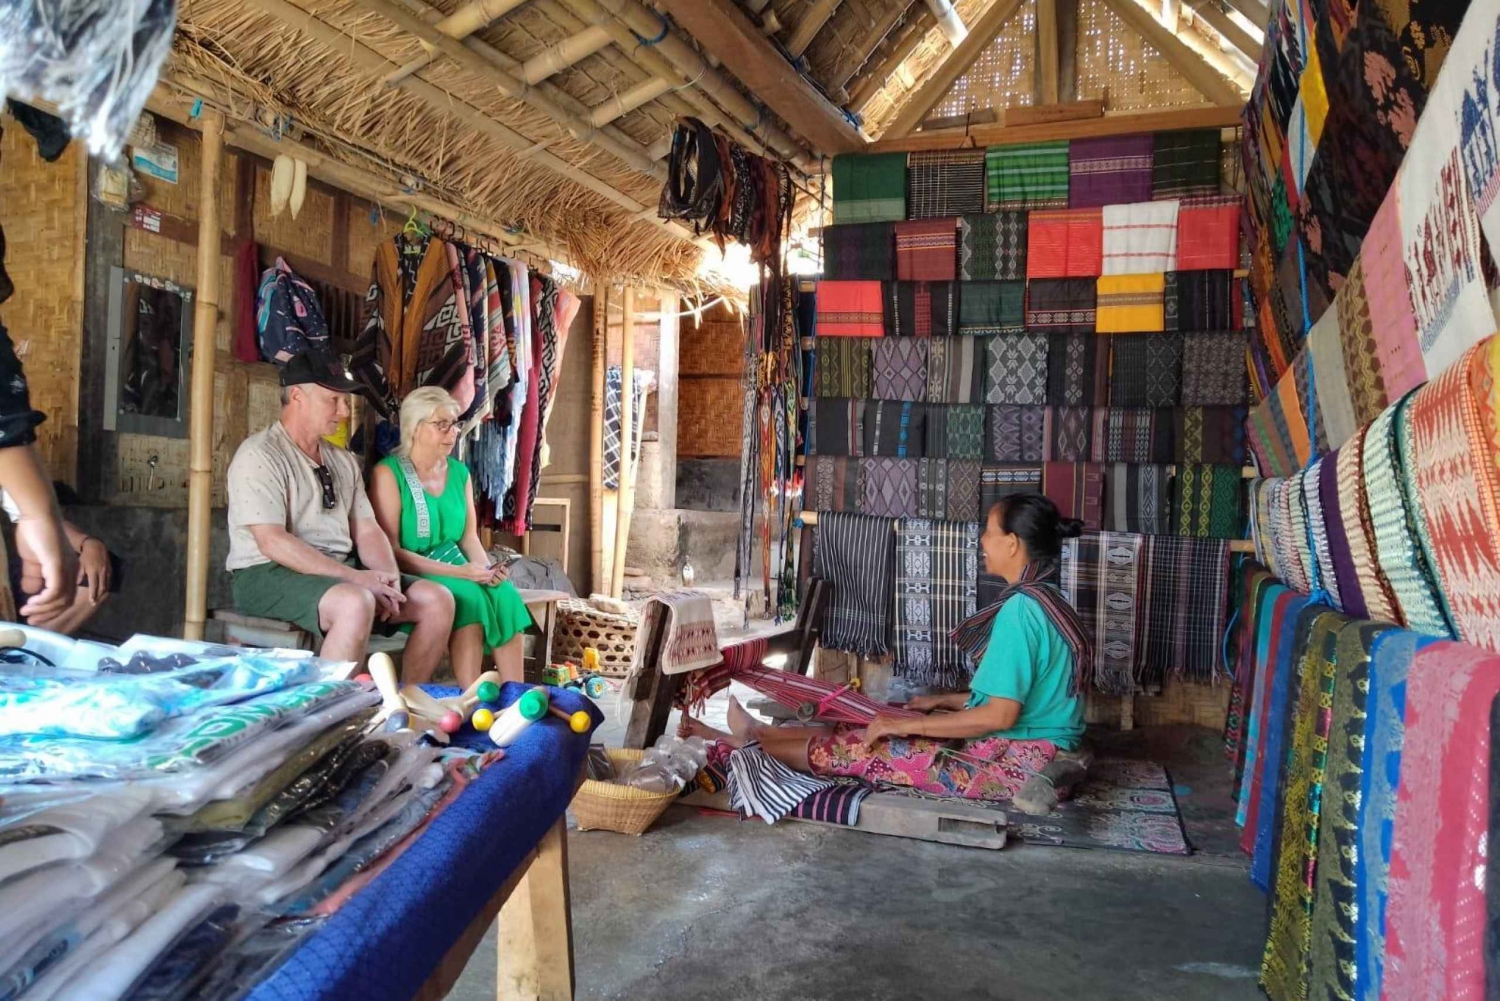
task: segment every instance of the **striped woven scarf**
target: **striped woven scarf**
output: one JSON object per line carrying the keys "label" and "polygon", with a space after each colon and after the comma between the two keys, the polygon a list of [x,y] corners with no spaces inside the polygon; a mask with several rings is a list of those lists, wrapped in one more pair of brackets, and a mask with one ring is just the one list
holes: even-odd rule
{"label": "striped woven scarf", "polygon": [[1055,584],[1056,575],[1049,561],[1034,561],[1027,564],[1018,580],[1006,586],[995,601],[968,618],[952,631],[951,638],[977,664],[983,657],[989,642],[994,619],[1005,603],[1016,594],[1025,594],[1037,601],[1048,618],[1062,635],[1074,656],[1074,673],[1069,690],[1070,695],[1080,694],[1092,675],[1093,649],[1076,610],[1065,600]]}

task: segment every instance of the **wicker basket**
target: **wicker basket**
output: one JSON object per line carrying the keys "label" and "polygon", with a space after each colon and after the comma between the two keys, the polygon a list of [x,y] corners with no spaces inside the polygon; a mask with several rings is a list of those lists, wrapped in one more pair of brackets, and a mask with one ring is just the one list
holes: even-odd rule
{"label": "wicker basket", "polygon": [[[676,797],[678,793],[653,793],[615,782],[584,780],[571,804],[580,831],[600,829],[641,836],[654,823]],[[609,748],[608,754],[617,771],[623,766],[633,764],[641,758],[643,751]]]}
{"label": "wicker basket", "polygon": [[613,678],[625,678],[632,663],[639,617],[635,615],[623,615],[600,611],[583,599],[564,599],[559,601],[553,637],[553,658],[555,662],[571,661],[581,665],[585,647],[595,647],[599,653],[600,673]]}

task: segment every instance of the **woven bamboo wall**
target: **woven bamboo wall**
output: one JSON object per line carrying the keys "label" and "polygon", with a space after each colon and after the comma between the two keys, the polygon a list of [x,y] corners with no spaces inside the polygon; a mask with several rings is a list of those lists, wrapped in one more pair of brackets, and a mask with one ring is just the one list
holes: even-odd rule
{"label": "woven bamboo wall", "polygon": [[678,457],[732,457],[740,455],[743,404],[740,383],[744,365],[744,320],[722,305],[705,315],[701,324],[695,328],[689,320],[682,328],[678,417]]}
{"label": "woven bamboo wall", "polygon": [[1080,0],[1075,51],[1077,76],[1076,91],[1078,99],[1101,98],[1108,92],[1106,114],[1204,103],[1206,99],[1151,45],[1124,22],[1100,0]]}
{"label": "woven bamboo wall", "polygon": [[990,108],[1001,110],[1007,107],[1033,104],[1034,94],[1036,0],[1026,0],[989,45],[930,113],[930,117],[954,116]]}
{"label": "woven bamboo wall", "polygon": [[[1167,683],[1159,695],[1137,695],[1133,701],[1133,725],[1138,726],[1191,724],[1222,732],[1225,725],[1230,695],[1230,685],[1224,682],[1214,685],[1174,680]],[[1120,719],[1120,699],[1090,694],[1086,700],[1086,722],[1118,727]]]}
{"label": "woven bamboo wall", "polygon": [[15,286],[15,295],[0,308],[0,322],[5,324],[25,368],[33,407],[48,416],[37,430],[38,449],[53,478],[76,484],[79,365],[82,330],[84,244],[86,220],[86,162],[77,144],[70,145],[57,162],[43,163],[30,136],[11,119],[5,116],[0,144],[0,221],[7,247],[4,265]]}

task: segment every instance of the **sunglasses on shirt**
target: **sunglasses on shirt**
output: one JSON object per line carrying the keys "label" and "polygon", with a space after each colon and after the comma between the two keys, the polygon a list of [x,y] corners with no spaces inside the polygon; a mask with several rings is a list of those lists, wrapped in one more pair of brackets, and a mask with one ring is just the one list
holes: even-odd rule
{"label": "sunglasses on shirt", "polygon": [[322,502],[324,510],[332,510],[336,505],[336,496],[332,474],[327,466],[321,464],[313,467],[318,478],[322,491]]}

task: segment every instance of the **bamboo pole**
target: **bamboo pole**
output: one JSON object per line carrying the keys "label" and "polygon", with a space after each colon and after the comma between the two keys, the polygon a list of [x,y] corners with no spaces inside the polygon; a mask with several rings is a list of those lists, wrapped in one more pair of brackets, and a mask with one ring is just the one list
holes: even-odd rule
{"label": "bamboo pole", "polygon": [[609,286],[605,280],[596,276],[594,282],[592,348],[592,378],[589,475],[591,572],[590,577],[590,592],[605,593],[609,583],[604,580],[603,481],[603,430],[606,387],[606,347],[608,323]]}
{"label": "bamboo pole", "polygon": [[[457,39],[466,38],[525,2],[527,0],[473,0],[452,14],[435,21],[435,27],[444,34]],[[436,46],[423,40],[424,55],[406,64],[383,78],[384,83],[392,85],[418,71],[438,58],[440,54]]]}
{"label": "bamboo pole", "polygon": [[211,537],[212,458],[216,332],[219,309],[220,206],[219,201],[219,180],[224,128],[223,114],[209,109],[203,117],[198,223],[199,227],[196,290],[192,348],[190,414],[190,467],[184,639],[203,640],[207,613],[207,593]]}
{"label": "bamboo pole", "polygon": [[666,93],[671,87],[669,82],[657,77],[652,77],[622,92],[613,96],[590,111],[590,122],[597,127],[601,127],[617,119]]}
{"label": "bamboo pole", "polygon": [[526,60],[522,67],[522,77],[528,85],[534,85],[575,64],[609,44],[611,40],[607,32],[597,26],[591,26]]}
{"label": "bamboo pole", "polygon": [[634,399],[634,357],[635,293],[633,288],[626,286],[623,296],[621,375],[621,422],[620,433],[621,445],[613,560],[611,570],[610,596],[618,598],[622,595],[630,516],[634,498],[635,472],[632,460],[632,440],[635,428]]}

